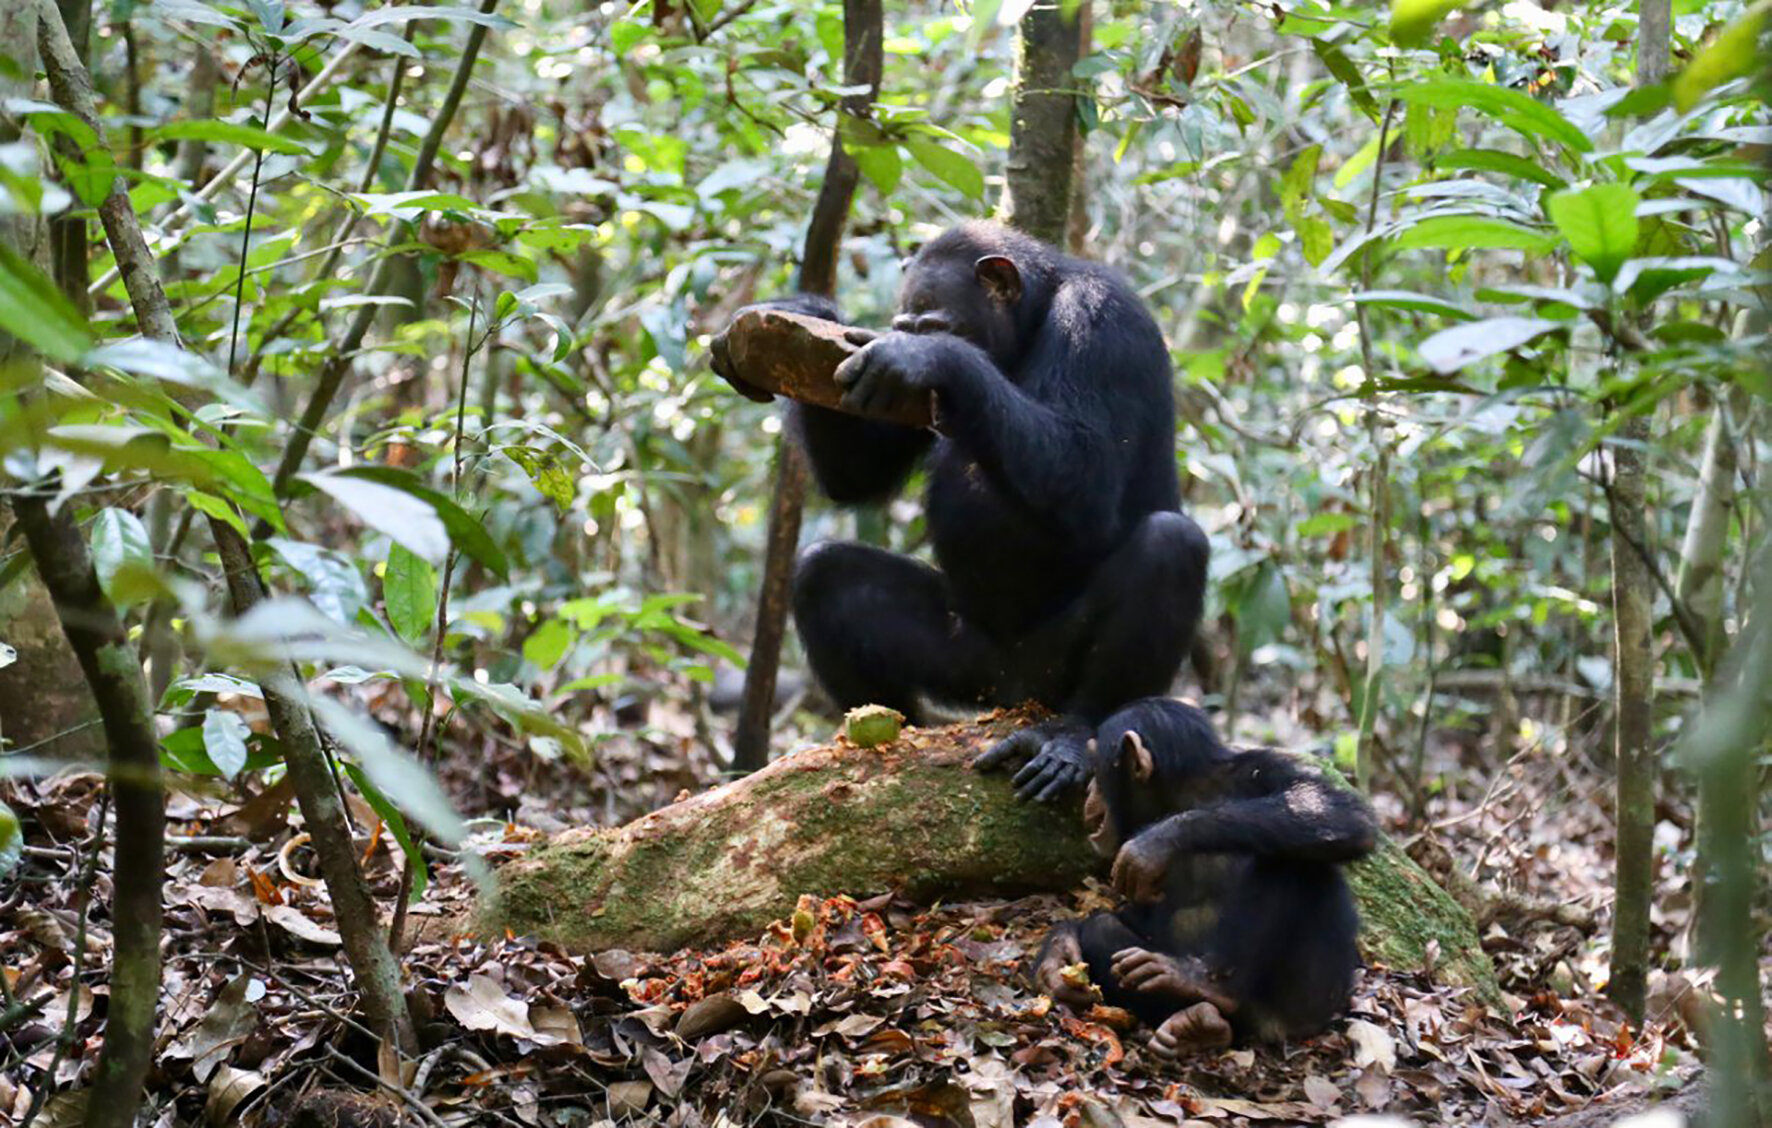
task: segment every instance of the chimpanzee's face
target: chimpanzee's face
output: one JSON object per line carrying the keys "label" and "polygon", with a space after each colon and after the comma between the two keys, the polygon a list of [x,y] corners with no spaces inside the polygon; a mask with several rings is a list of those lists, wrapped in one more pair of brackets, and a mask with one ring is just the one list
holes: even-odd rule
{"label": "chimpanzee's face", "polygon": [[949,256],[934,258],[918,256],[908,268],[900,297],[899,313],[892,321],[893,330],[922,334],[948,333],[969,341],[989,353],[1000,367],[1006,367],[1015,357],[1014,301],[986,286],[972,262]]}
{"label": "chimpanzee's face", "polygon": [[1115,858],[1121,844],[1121,837],[1110,811],[1095,780],[1091,779],[1088,784],[1083,810],[1083,815],[1089,842],[1097,856],[1109,859]]}

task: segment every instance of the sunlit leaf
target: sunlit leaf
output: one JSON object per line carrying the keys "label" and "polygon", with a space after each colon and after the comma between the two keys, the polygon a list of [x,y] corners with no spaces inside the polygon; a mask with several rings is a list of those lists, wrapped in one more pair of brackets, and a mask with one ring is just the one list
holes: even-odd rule
{"label": "sunlit leaf", "polygon": [[1443,107],[1473,109],[1520,133],[1553,140],[1578,153],[1587,153],[1593,149],[1593,140],[1554,108],[1519,90],[1461,78],[1441,77],[1422,82],[1401,84],[1393,90],[1395,98],[1406,103]]}
{"label": "sunlit leaf", "polygon": [[1589,265],[1602,282],[1610,282],[1630,257],[1637,243],[1639,225],[1635,210],[1641,198],[1628,185],[1602,182],[1581,190],[1558,192],[1545,200],[1546,210],[1577,256]]}
{"label": "sunlit leaf", "polygon": [[1676,106],[1683,113],[1693,108],[1711,90],[1731,80],[1750,74],[1764,62],[1759,46],[1760,35],[1772,10],[1772,0],[1759,0],[1726,28],[1675,77],[1672,86]]}
{"label": "sunlit leaf", "polygon": [[911,138],[904,141],[904,146],[921,166],[941,180],[970,198],[982,198],[984,190],[984,177],[974,160],[936,141],[924,138]]}
{"label": "sunlit leaf", "polygon": [[420,558],[440,564],[449,549],[448,532],[433,506],[408,492],[356,475],[321,472],[301,475],[302,480],[334,498],[367,525],[407,548]]}
{"label": "sunlit leaf", "polygon": [[399,544],[395,544],[390,550],[383,578],[383,600],[389,621],[398,633],[409,642],[416,642],[428,632],[437,614],[438,592],[437,572],[432,565],[418,557]]}
{"label": "sunlit leaf", "polygon": [[115,508],[105,508],[99,512],[92,525],[91,540],[94,567],[102,590],[113,599],[117,599],[116,585],[119,573],[130,567],[151,570],[153,566],[153,553],[149,536],[141,521],[131,511]]}
{"label": "sunlit leaf", "polygon": [[293,139],[268,132],[255,126],[211,119],[173,121],[154,130],[154,136],[161,140],[177,141],[190,140],[241,146],[245,148],[283,154],[306,156],[310,153],[305,145]]}
{"label": "sunlit leaf", "polygon": [[224,709],[209,709],[205,714],[202,727],[204,749],[210,761],[224,777],[231,780],[246,766],[248,756],[247,739],[251,731],[245,720],[238,713]]}
{"label": "sunlit leaf", "polygon": [[1418,348],[1420,355],[1440,374],[1450,373],[1486,357],[1509,351],[1553,330],[1568,327],[1566,322],[1520,317],[1497,317],[1469,323],[1444,330],[1423,341]]}

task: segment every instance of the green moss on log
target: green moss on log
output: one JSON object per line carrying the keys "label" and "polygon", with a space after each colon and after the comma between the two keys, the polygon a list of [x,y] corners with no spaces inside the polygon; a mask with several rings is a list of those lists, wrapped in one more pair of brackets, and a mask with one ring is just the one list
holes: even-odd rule
{"label": "green moss on log", "polygon": [[[894,889],[916,900],[1070,890],[1101,870],[1085,839],[1078,801],[1052,806],[1018,802],[1004,773],[980,774],[969,765],[978,752],[1031,718],[1012,711],[941,729],[908,728],[890,745],[862,750],[843,741],[791,754],[750,776],[663,809],[619,828],[569,830],[499,872],[499,896],[483,927],[535,935],[581,952],[617,947],[664,951],[754,935],[791,912],[800,894],[867,896]],[[1363,921],[1362,946],[1370,961],[1405,970],[1425,969],[1437,941],[1433,970],[1445,981],[1474,987],[1487,999],[1497,998],[1493,972],[1468,915],[1388,839],[1375,856],[1349,869]]]}

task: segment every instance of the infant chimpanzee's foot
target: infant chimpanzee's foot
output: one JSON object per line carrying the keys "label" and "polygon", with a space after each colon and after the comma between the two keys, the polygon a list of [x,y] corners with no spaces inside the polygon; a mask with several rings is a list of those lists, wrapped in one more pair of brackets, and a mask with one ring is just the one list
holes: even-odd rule
{"label": "infant chimpanzee's foot", "polygon": [[977,758],[973,765],[983,772],[1025,757],[1029,760],[1012,779],[1019,799],[1053,803],[1071,789],[1083,787],[1091,768],[1088,748],[1093,732],[1091,727],[1075,720],[1059,719],[1039,723],[1013,733]]}
{"label": "infant chimpanzee's foot", "polygon": [[1202,1000],[1170,1016],[1153,1034],[1149,1046],[1154,1055],[1171,1061],[1186,1053],[1221,1048],[1232,1043],[1233,1033],[1230,1024],[1216,1006]]}

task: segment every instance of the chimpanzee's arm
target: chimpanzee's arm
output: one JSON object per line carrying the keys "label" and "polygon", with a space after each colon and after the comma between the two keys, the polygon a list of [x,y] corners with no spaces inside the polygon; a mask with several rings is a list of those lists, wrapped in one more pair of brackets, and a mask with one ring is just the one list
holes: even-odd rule
{"label": "chimpanzee's arm", "polygon": [[1126,846],[1141,845],[1135,853],[1162,854],[1235,852],[1298,861],[1337,863],[1354,861],[1372,851],[1376,843],[1376,825],[1370,809],[1357,794],[1328,780],[1322,773],[1281,753],[1249,750],[1234,757],[1225,765],[1231,776],[1226,799],[1168,817],[1144,831]]}
{"label": "chimpanzee's arm", "polygon": [[883,500],[895,494],[933,440],[930,431],[890,424],[809,404],[793,403],[789,414],[822,493],[838,504],[861,504]]}
{"label": "chimpanzee's arm", "polygon": [[1170,367],[1161,336],[1134,294],[1082,279],[1059,287],[1045,322],[1029,344],[1013,381],[1000,372],[983,351],[959,341],[946,354],[954,368],[942,386],[937,426],[975,459],[992,483],[1086,551],[1106,549],[1120,529],[1122,499],[1141,452],[1151,447],[1150,433],[1172,428]]}
{"label": "chimpanzee's arm", "polygon": [[[933,439],[927,431],[875,421],[812,405],[793,403],[789,406],[790,426],[806,452],[819,487],[834,502],[852,504],[883,500],[896,492]],[[750,308],[773,308],[841,323],[841,313],[833,301],[818,295],[801,294],[758,303]]]}

